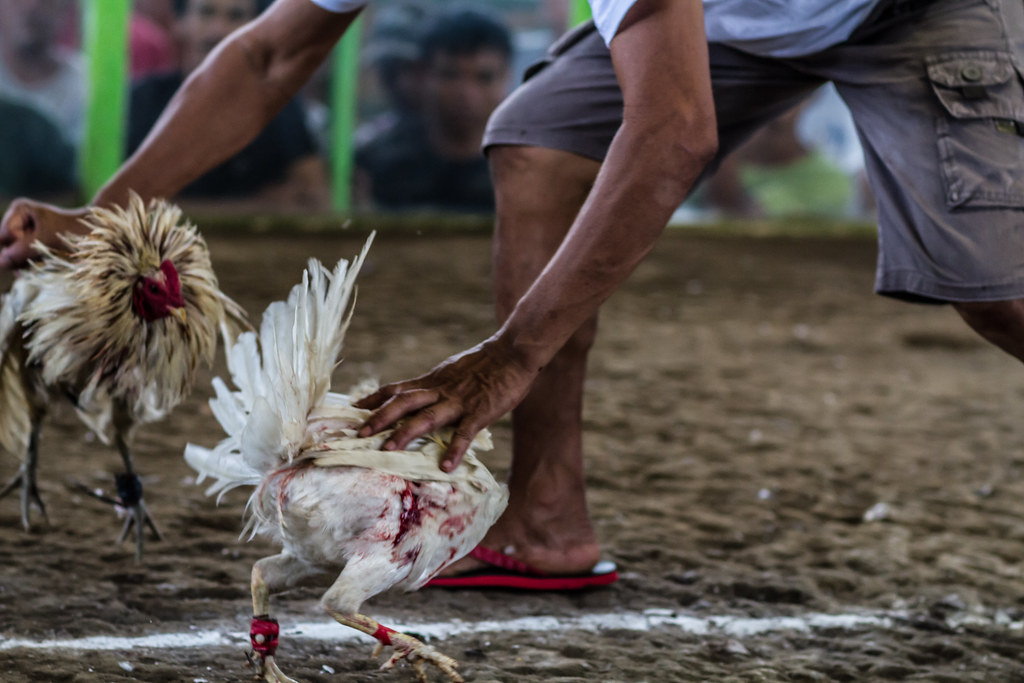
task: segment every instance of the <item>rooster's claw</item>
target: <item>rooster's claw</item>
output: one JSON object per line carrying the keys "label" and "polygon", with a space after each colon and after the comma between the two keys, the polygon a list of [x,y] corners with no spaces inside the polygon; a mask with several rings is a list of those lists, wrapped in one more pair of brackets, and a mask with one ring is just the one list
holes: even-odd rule
{"label": "rooster's claw", "polygon": [[299,682],[285,675],[278,667],[273,656],[269,655],[265,656],[257,652],[251,650],[246,652],[246,656],[250,666],[256,670],[255,680],[264,681],[268,683],[299,683]]}
{"label": "rooster's claw", "polygon": [[[408,660],[415,670],[419,681],[426,683],[428,680],[424,664],[431,663],[447,676],[452,683],[463,683],[464,679],[454,670],[458,664],[455,660],[417,639],[406,634],[392,632],[390,636],[391,644],[395,649],[394,653],[379,669],[384,670],[391,669],[400,661],[404,659]],[[379,643],[372,656],[377,657],[384,648]]]}
{"label": "rooster's claw", "polygon": [[29,531],[31,527],[30,520],[30,513],[31,505],[35,504],[39,509],[45,522],[49,523],[45,507],[40,497],[34,476],[29,476],[27,468],[23,465],[19,471],[0,491],[0,498],[4,497],[17,488],[21,488],[21,519],[24,530]]}
{"label": "rooster's claw", "polygon": [[136,561],[141,560],[143,549],[145,528],[148,526],[152,532],[155,540],[159,541],[163,538],[153,519],[149,514],[144,502],[140,499],[133,505],[124,506],[128,513],[117,542],[121,544],[125,541],[131,528],[135,527],[136,551]]}

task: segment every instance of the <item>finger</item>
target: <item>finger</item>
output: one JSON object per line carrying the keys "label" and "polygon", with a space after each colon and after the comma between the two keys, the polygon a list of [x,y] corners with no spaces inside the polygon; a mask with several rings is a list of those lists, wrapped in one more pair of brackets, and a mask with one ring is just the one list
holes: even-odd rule
{"label": "finger", "polygon": [[29,244],[19,242],[0,250],[0,269],[14,269],[22,266],[29,261],[33,253]]}
{"label": "finger", "polygon": [[376,410],[397,392],[396,385],[385,385],[374,392],[360,399],[353,404],[354,407],[367,410]]}
{"label": "finger", "polygon": [[410,390],[398,394],[392,397],[384,403],[370,416],[359,430],[357,435],[364,437],[375,434],[391,426],[403,417],[435,402],[438,397],[433,391],[423,390]]}
{"label": "finger", "polygon": [[34,229],[34,221],[31,217],[27,204],[22,200],[16,200],[6,212],[0,225],[0,246],[6,246],[24,240],[26,231]]}
{"label": "finger", "polygon": [[456,404],[449,402],[435,402],[423,408],[401,423],[384,445],[384,450],[403,450],[414,440],[455,422],[461,417],[461,408]]}
{"label": "finger", "polygon": [[468,450],[479,429],[465,429],[461,423],[453,434],[447,450],[441,464],[441,469],[447,472],[451,472],[455,470],[461,462],[465,454]]}

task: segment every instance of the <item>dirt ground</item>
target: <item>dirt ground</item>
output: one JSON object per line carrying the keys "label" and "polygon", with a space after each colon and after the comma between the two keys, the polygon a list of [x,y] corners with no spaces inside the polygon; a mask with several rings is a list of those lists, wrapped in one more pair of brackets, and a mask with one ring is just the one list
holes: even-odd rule
{"label": "dirt ground", "polygon": [[[884,626],[777,629],[746,635],[715,629],[699,634],[674,625],[593,630],[463,633],[435,643],[458,660],[468,681],[1024,681],[1024,428],[1020,423],[1024,376],[1017,362],[979,342],[949,308],[904,304],[872,295],[875,246],[869,238],[718,237],[672,230],[605,309],[587,390],[586,439],[591,504],[607,557],[618,563],[623,578],[612,587],[575,595],[426,589],[412,595],[382,595],[364,607],[384,622],[443,622],[643,612],[708,619],[721,616],[888,615]],[[238,540],[246,494],[236,490],[218,508],[195,483],[181,455],[187,441],[211,445],[222,436],[205,403],[219,365],[202,377],[191,399],[166,421],[140,430],[135,449],[150,509],[166,535],[137,566],[130,546],[113,543],[121,524],[110,507],[68,489],[69,480],[111,490],[117,455],[88,437],[70,412],[54,417],[43,434],[40,478],[51,524],[23,534],[15,496],[0,500],[0,680],[37,683],[236,682],[252,680],[244,658],[250,566],[274,548]],[[369,374],[391,381],[420,373],[491,332],[488,236],[379,235],[363,275],[345,363],[336,375],[339,390]],[[213,237],[210,241],[222,286],[257,316],[296,281],[311,253],[328,262],[357,253],[363,236],[344,232],[338,237]],[[370,641],[289,640],[283,635],[278,657],[284,671],[306,683],[413,681],[409,667],[379,673]],[[237,640],[208,647],[167,646],[112,650],[4,646],[5,641],[194,632],[218,628]],[[316,608],[318,590],[301,589],[274,599],[281,624],[327,619]],[[497,449],[485,459],[500,476],[508,464],[508,426],[496,425]],[[0,477],[13,475],[17,461],[2,455]]]}

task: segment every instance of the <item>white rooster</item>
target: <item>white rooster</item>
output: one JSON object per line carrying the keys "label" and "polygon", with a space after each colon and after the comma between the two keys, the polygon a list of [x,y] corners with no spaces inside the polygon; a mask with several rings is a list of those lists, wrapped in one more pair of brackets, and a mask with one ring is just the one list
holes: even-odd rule
{"label": "white rooster", "polygon": [[83,222],[92,230],[87,235],[66,237],[68,252],[64,255],[40,246],[43,258],[15,280],[10,292],[0,298],[0,447],[23,459],[18,474],[0,492],[0,498],[20,486],[22,525],[30,529],[29,511],[33,503],[46,515],[36,484],[40,425],[52,401],[70,399],[81,419],[106,443],[114,442],[127,472],[117,476],[118,503],[129,510],[119,541],[135,526],[136,557],[141,558],[145,526],[160,535],[143,502],[141,484],[133,466],[130,447],[135,426],[163,418],[188,395],[200,363],[212,364],[219,330],[226,321],[245,326],[243,310],[219,290],[205,241],[174,205],[156,200],[148,206],[135,194],[126,208],[93,208]]}
{"label": "white rooster", "polygon": [[184,457],[199,474],[217,479],[206,494],[220,493],[241,485],[256,485],[247,505],[247,530],[266,535],[284,547],[281,553],[256,562],[251,575],[253,610],[250,658],[263,679],[272,683],[290,683],[274,661],[279,627],[270,615],[269,595],[314,576],[344,567],[320,602],[325,611],[342,624],[359,630],[396,649],[382,669],[406,658],[425,682],[424,662],[436,665],[453,681],[463,680],[455,671],[456,662],[413,637],[392,630],[358,611],[365,600],[392,587],[415,591],[447,565],[472,550],[505,507],[508,492],[475,457],[472,451],[491,448],[489,433],[482,432],[456,472],[444,473],[438,465],[445,446],[441,433],[416,441],[405,451],[380,451],[390,432],[363,439],[355,434],[370,412],[352,407],[348,396],[329,392],[331,378],[349,322],[354,281],[373,236],[351,266],[343,259],[331,273],[314,258],[286,302],[271,303],[264,315],[259,335],[243,333],[228,353],[228,367],[238,391],[230,391],[219,378],[214,381],[216,396],[209,404],[228,435],[213,451],[189,444]]}

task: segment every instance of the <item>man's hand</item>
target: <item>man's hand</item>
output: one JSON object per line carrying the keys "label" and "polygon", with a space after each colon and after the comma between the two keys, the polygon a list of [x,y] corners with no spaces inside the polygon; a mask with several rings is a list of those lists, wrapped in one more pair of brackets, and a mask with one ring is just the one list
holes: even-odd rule
{"label": "man's hand", "polygon": [[63,209],[25,199],[17,199],[10,206],[0,223],[0,269],[14,269],[24,267],[37,253],[32,243],[38,241],[48,246],[60,247],[60,234],[69,233],[83,233],[88,230],[79,220],[86,215],[86,209]]}
{"label": "man's hand", "polygon": [[453,425],[454,431],[441,468],[450,472],[458,466],[476,434],[516,406],[522,400],[539,370],[529,370],[495,337],[474,348],[447,359],[426,375],[410,380],[387,385],[356,403],[359,408],[375,410],[358,433],[364,437],[380,432],[404,418],[384,446],[384,450],[401,450],[416,438],[445,426]]}

